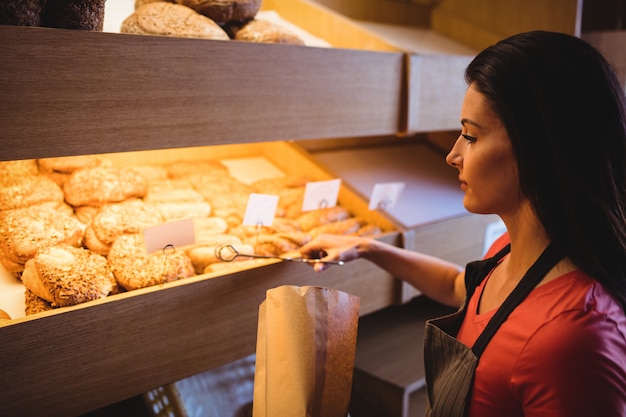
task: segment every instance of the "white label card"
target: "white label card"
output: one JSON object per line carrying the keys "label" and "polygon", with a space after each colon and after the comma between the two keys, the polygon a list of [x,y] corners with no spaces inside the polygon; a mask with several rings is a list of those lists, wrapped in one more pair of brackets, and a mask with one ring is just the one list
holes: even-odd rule
{"label": "white label card", "polygon": [[262,226],[271,226],[274,219],[279,197],[275,195],[258,194],[252,193],[249,197],[246,210],[243,221],[243,225]]}
{"label": "white label card", "polygon": [[394,182],[392,183],[378,183],[374,186],[371,198],[370,197],[369,209],[372,210],[380,209],[382,210],[394,207],[398,200],[406,184],[402,182]]}
{"label": "white label card", "polygon": [[143,233],[147,253],[152,253],[158,250],[163,250],[172,246],[176,248],[190,245],[195,243],[195,235],[193,221],[191,218],[163,224],[145,229]]}
{"label": "white label card", "polygon": [[322,208],[328,208],[336,206],[338,196],[341,183],[341,179],[334,179],[334,180],[311,182],[307,183],[303,200],[302,211],[310,211]]}

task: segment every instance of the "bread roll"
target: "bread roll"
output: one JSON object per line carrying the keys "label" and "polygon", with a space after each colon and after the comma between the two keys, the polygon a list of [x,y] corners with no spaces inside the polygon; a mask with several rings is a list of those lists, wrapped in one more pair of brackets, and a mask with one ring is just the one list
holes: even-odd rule
{"label": "bread roll", "polygon": [[81,156],[70,156],[60,157],[42,158],[37,161],[41,172],[45,173],[56,172],[64,174],[70,174],[80,169],[97,167],[98,166],[111,166],[112,164],[110,160],[98,155],[83,155]]}
{"label": "bread roll", "polygon": [[64,198],[64,194],[60,186],[51,179],[43,175],[38,175],[34,176],[24,176],[21,181],[14,184],[0,187],[0,210],[7,210],[23,208],[34,205],[48,202],[57,203],[63,203]]}
{"label": "bread roll", "polygon": [[0,187],[12,186],[21,183],[24,178],[38,175],[39,171],[36,160],[16,160],[14,161],[0,161]]}
{"label": "bread roll", "polygon": [[222,175],[227,176],[229,175],[227,167],[218,161],[208,160],[202,161],[178,161],[170,163],[166,167],[170,178],[184,178],[197,175],[213,177],[215,175],[221,176]]}
{"label": "bread roll", "polygon": [[24,285],[36,295],[51,303],[52,308],[73,305],[105,297],[112,292],[117,292],[117,283],[109,267],[106,258],[102,256],[83,248],[77,248],[66,245],[59,245],[42,249],[31,259],[26,263],[22,278]]}
{"label": "bread roll", "polygon": [[39,26],[41,25],[43,13],[46,2],[46,0],[4,0],[0,2],[0,24],[3,25],[30,26]]}
{"label": "bread roll", "polygon": [[169,222],[174,221],[192,218],[200,218],[209,216],[211,212],[211,206],[206,202],[188,202],[184,203],[180,202],[163,202],[159,203],[146,203],[155,207],[156,210],[160,212],[165,222]]}
{"label": "bread roll", "polygon": [[90,249],[97,253],[104,255],[108,254],[111,246],[118,237],[123,234],[127,234],[138,233],[147,228],[155,226],[162,223],[164,219],[160,211],[155,207],[137,199],[133,199],[119,203],[106,205],[99,211],[85,230],[85,245]]}
{"label": "bread roll", "polygon": [[246,243],[250,243],[254,246],[256,254],[266,256],[280,256],[286,253],[295,251],[311,240],[311,235],[305,232],[291,232],[269,235],[258,235],[260,236],[250,238]]}
{"label": "bread roll", "polygon": [[234,31],[234,39],[241,41],[261,43],[285,44],[298,45],[304,45],[304,41],[294,33],[283,27],[269,21],[254,19]]}
{"label": "bread roll", "polygon": [[329,223],[349,218],[350,216],[349,212],[344,208],[340,206],[336,206],[330,208],[313,210],[304,213],[296,219],[298,223],[303,231],[308,231],[316,227]]}
{"label": "bread roll", "polygon": [[75,207],[87,205],[88,206],[100,206],[110,203],[120,202],[132,198],[141,198],[146,194],[147,188],[147,182],[136,172],[129,168],[101,167],[81,169],[72,173],[70,177],[63,187],[66,202]]}
{"label": "bread roll", "polygon": [[109,264],[118,283],[127,290],[132,290],[165,283],[196,275],[191,259],[181,250],[176,249],[159,251],[147,254],[142,234],[133,234],[123,235],[116,239],[111,248],[108,256]]}
{"label": "bread roll", "polygon": [[309,232],[314,238],[320,234],[325,234],[348,235],[358,232],[360,228],[366,224],[366,221],[364,219],[356,217],[352,217],[347,219],[328,223],[315,227],[309,230]]}
{"label": "bread roll", "polygon": [[[186,251],[195,269],[196,273],[202,274],[208,265],[223,262],[223,260],[218,256],[220,255],[217,251],[222,247],[222,243],[217,245],[198,245],[191,248]],[[229,244],[240,254],[254,254],[254,250],[252,245],[232,242],[224,242]],[[250,259],[243,256],[236,256],[238,257],[233,257],[232,262]],[[226,251],[223,255],[225,256],[236,255]]]}
{"label": "bread roll", "polygon": [[216,236],[222,239],[228,228],[226,221],[220,217],[210,216],[212,217],[198,217],[193,219],[195,239],[197,243],[206,243],[215,241]]}
{"label": "bread roll", "polygon": [[84,225],[75,217],[72,208],[63,203],[45,203],[21,209],[9,210],[0,212],[0,257],[9,261],[3,264],[12,272],[21,272],[25,263],[34,256],[38,250],[60,244],[65,244],[77,247],[81,246],[83,237]]}
{"label": "bread roll", "polygon": [[176,0],[177,3],[184,5],[190,8],[220,24],[225,24],[233,22],[244,22],[254,18],[258,12],[262,4],[262,0]]}
{"label": "bread roll", "polygon": [[153,2],[143,5],[137,9],[122,22],[120,31],[124,33],[150,35],[172,36],[177,37],[200,38],[218,40],[228,40],[230,39],[224,30],[216,23],[208,17],[200,15],[193,10],[182,5],[165,2]]}
{"label": "bread roll", "polygon": [[43,25],[49,27],[86,30],[95,31],[102,31],[105,11],[105,0],[47,0],[43,17]]}
{"label": "bread roll", "polygon": [[37,296],[33,292],[26,288],[25,291],[25,314],[30,315],[46,311],[53,310],[51,303],[42,298]]}

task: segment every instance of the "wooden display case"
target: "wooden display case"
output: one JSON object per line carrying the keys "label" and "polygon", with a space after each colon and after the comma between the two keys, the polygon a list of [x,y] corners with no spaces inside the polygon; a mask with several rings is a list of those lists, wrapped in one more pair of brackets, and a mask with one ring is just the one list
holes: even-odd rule
{"label": "wooden display case", "polygon": [[[0,160],[11,160],[86,154],[98,154],[243,143],[326,137],[395,135],[402,119],[403,57],[401,53],[267,45],[88,32],[41,28],[0,26],[0,70],[5,75],[0,82]],[[77,415],[250,354],[255,348],[258,307],[268,289],[282,284],[331,286],[362,296],[363,314],[397,301],[397,281],[361,261],[321,277],[302,265],[270,262],[265,266],[225,276],[204,276],[115,296],[103,300],[4,322],[0,328],[2,367],[0,382],[0,415]],[[275,151],[270,153],[292,168],[307,166],[290,155]],[[399,245],[399,235],[392,233],[382,238]]]}

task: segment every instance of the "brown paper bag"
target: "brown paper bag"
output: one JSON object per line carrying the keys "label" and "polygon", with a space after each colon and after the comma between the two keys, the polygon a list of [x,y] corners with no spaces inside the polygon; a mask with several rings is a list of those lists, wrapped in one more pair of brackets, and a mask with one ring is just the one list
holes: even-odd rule
{"label": "brown paper bag", "polygon": [[265,301],[260,305],[259,313],[253,403],[253,417],[346,417],[348,413],[355,355],[360,299],[347,293],[326,288],[307,286],[303,287],[281,286],[267,291]]}

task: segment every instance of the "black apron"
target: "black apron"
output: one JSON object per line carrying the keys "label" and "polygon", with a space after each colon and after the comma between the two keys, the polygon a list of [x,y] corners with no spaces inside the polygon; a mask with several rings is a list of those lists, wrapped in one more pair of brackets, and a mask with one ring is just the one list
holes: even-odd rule
{"label": "black apron", "polygon": [[492,258],[469,263],[466,268],[465,279],[467,294],[465,302],[458,312],[439,318],[427,321],[425,333],[424,350],[426,384],[428,395],[427,411],[426,415],[432,417],[461,417],[465,415],[472,387],[474,374],[479,358],[493,336],[512,311],[518,306],[563,256],[561,252],[551,243],[529,269],[513,291],[495,313],[471,349],[455,339],[466,313],[468,302],[475,289],[498,263],[510,250],[509,244]]}

